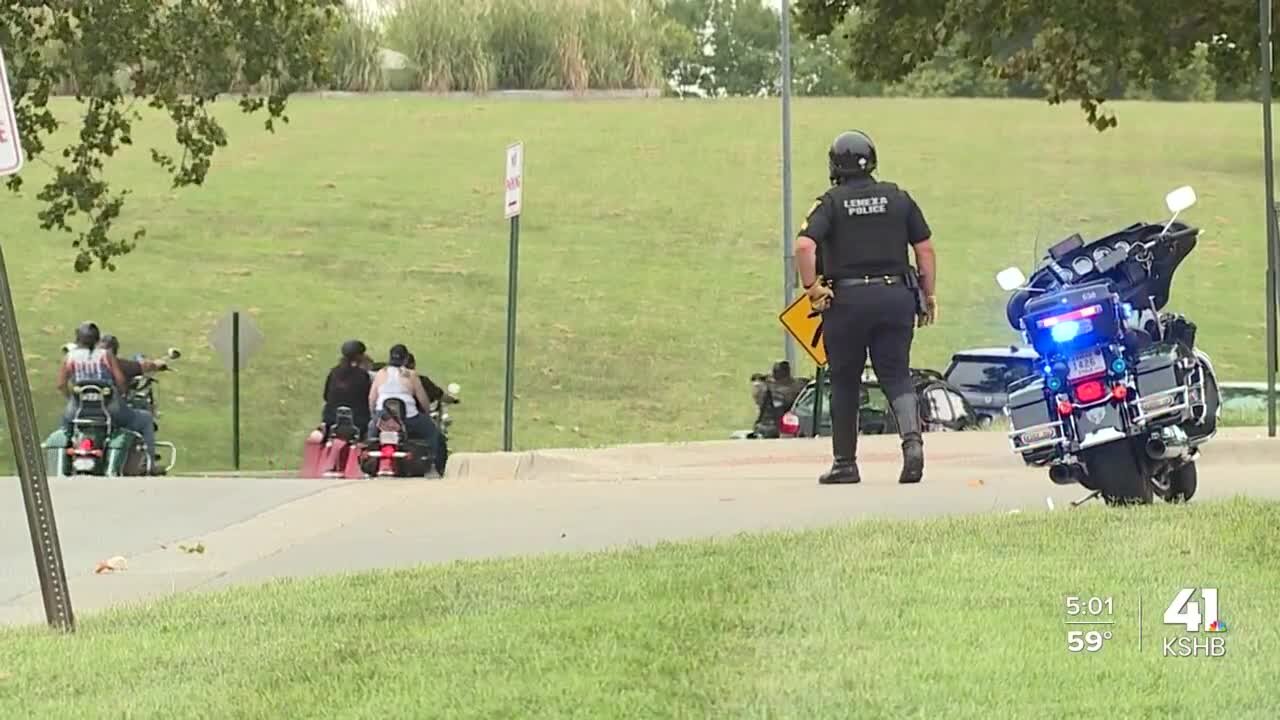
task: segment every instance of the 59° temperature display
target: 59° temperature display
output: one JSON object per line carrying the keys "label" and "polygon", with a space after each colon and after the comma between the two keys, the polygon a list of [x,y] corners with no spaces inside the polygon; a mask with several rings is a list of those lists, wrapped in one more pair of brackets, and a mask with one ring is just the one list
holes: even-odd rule
{"label": "59\u00b0 temperature display", "polygon": [[1075,630],[1068,630],[1067,635],[1067,648],[1071,653],[1088,652],[1096,652],[1102,649],[1105,641],[1111,639],[1114,634],[1109,630],[1091,630],[1087,631]]}

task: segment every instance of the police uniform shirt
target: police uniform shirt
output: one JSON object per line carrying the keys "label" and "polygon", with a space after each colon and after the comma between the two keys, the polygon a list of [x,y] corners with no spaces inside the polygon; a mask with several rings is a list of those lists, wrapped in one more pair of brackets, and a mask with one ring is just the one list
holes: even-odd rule
{"label": "police uniform shirt", "polygon": [[829,279],[843,279],[874,275],[903,275],[910,269],[906,247],[930,239],[931,231],[919,206],[909,194],[894,183],[879,181],[869,177],[860,177],[847,180],[830,188],[814,203],[799,233],[814,240],[818,245],[820,274]]}

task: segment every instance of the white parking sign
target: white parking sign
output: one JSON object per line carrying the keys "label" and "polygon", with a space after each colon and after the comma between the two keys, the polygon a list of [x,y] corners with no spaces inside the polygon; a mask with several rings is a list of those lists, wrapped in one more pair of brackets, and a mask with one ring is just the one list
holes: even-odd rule
{"label": "white parking sign", "polygon": [[507,147],[507,155],[505,185],[505,208],[504,215],[507,220],[522,214],[523,167],[524,161],[523,147],[522,143],[517,143]]}
{"label": "white parking sign", "polygon": [[23,165],[23,159],[14,110],[14,104],[9,87],[3,53],[0,49],[0,176],[10,175],[19,172]]}

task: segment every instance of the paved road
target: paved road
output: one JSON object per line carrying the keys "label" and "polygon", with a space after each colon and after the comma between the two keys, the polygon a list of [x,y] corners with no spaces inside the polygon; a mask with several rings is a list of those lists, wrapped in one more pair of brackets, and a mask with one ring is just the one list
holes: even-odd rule
{"label": "paved road", "polygon": [[[864,482],[859,486],[821,487],[813,480],[829,460],[825,441],[757,441],[524,454],[517,477],[473,475],[445,480],[326,481],[294,479],[202,478],[54,480],[52,489],[74,606],[80,616],[105,607],[187,590],[202,590],[289,577],[475,558],[586,550],[769,529],[817,527],[873,516],[920,517],[943,514],[1047,510],[1050,497],[1059,512],[1084,493],[1077,487],[1054,487],[1042,472],[1022,468],[997,433],[929,435],[927,480],[919,486],[898,486],[896,438],[866,438],[861,452]],[[1280,481],[1272,461],[1280,444],[1255,431],[1234,431],[1220,435],[1201,460],[1198,503],[1240,494],[1280,499]],[[0,623],[43,622],[43,614],[18,483],[12,479],[0,486]],[[128,571],[94,576],[94,563],[114,555],[128,557]],[[204,554],[183,553],[176,546],[199,541],[206,547]],[[481,468],[483,458],[473,456],[472,467]]]}

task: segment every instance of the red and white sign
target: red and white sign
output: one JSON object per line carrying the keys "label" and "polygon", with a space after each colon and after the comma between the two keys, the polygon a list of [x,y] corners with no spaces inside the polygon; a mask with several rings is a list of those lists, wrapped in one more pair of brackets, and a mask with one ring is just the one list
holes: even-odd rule
{"label": "red and white sign", "polygon": [[19,172],[23,166],[23,158],[14,109],[14,104],[8,83],[7,74],[2,50],[0,50],[0,176],[10,175]]}
{"label": "red and white sign", "polygon": [[522,210],[523,172],[524,155],[522,143],[517,143],[507,147],[506,158],[505,197],[505,207],[504,214],[505,218],[510,219],[521,214]]}

